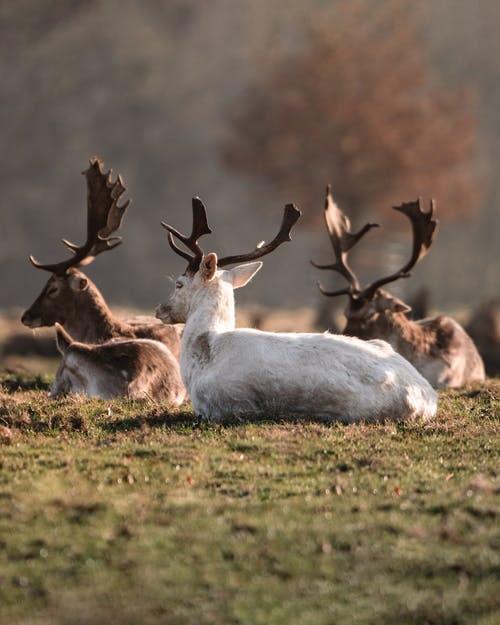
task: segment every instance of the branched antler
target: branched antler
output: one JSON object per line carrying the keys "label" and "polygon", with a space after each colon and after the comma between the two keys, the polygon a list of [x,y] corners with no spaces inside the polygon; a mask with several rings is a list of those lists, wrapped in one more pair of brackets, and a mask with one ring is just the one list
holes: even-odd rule
{"label": "branched antler", "polygon": [[393,281],[410,276],[410,270],[425,257],[433,241],[438,223],[434,216],[436,205],[435,200],[431,199],[429,211],[425,212],[422,208],[422,200],[420,197],[418,200],[401,204],[392,208],[407,216],[410,220],[412,228],[413,240],[413,246],[411,258],[401,269],[386,277],[376,280],[365,288],[359,296],[368,299],[372,298],[378,288]]}
{"label": "branched antler", "polygon": [[358,279],[348,264],[347,257],[348,253],[353,246],[371,229],[378,226],[378,224],[370,223],[366,224],[358,233],[351,233],[351,224],[349,218],[342,212],[333,199],[331,191],[331,184],[326,187],[325,208],[325,220],[327,229],[333,249],[335,258],[334,262],[330,264],[321,264],[311,261],[314,266],[320,269],[331,269],[340,273],[349,282],[349,286],[339,290],[331,292],[325,291],[321,284],[318,285],[322,293],[328,296],[334,296],[359,292],[360,286]]}
{"label": "branched antler", "polygon": [[301,211],[293,204],[287,204],[284,209],[283,216],[279,232],[276,236],[270,243],[266,244],[262,242],[251,252],[244,254],[229,256],[218,259],[217,266],[222,267],[233,264],[252,261],[262,257],[272,252],[283,243],[291,241],[290,231],[293,227],[301,215]]}
{"label": "branched antler", "polygon": [[[203,255],[203,251],[199,245],[198,241],[201,236],[212,232],[208,224],[206,209],[203,203],[199,197],[194,197],[192,200],[192,208],[193,218],[192,233],[188,236],[184,235],[171,226],[163,222],[162,225],[168,232],[168,241],[171,249],[186,260],[188,260],[188,271],[195,272],[198,270]],[[182,242],[194,255],[186,253],[176,245],[173,238],[174,236]]]}
{"label": "branched antler", "polygon": [[325,291],[321,285],[318,285],[322,293],[328,296],[334,296],[346,294],[355,299],[371,299],[379,288],[388,283],[410,275],[410,270],[426,255],[433,240],[438,222],[435,218],[435,200],[431,200],[429,211],[425,212],[422,208],[422,199],[406,203],[393,208],[409,217],[412,226],[413,240],[413,246],[411,258],[401,269],[368,285],[362,291],[359,281],[347,262],[347,253],[361,238],[367,232],[378,224],[367,224],[357,233],[351,233],[349,219],[342,213],[333,200],[330,186],[328,186],[325,204],[325,220],[335,256],[335,262],[328,265],[320,265],[313,262],[314,266],[321,269],[332,269],[344,276],[349,283],[348,287],[331,292]]}
{"label": "branched antler", "polygon": [[83,172],[87,182],[87,239],[83,245],[79,246],[65,239],[61,241],[73,252],[73,256],[66,260],[53,264],[41,264],[30,255],[29,259],[34,266],[60,275],[64,274],[69,268],[89,265],[99,253],[113,249],[123,241],[120,236],[111,236],[120,228],[124,214],[130,203],[130,199],[121,205],[117,203],[126,189],[119,174],[114,183],[111,179],[111,170],[104,174],[102,162],[96,158],[92,158],[88,169]]}
{"label": "branched antler", "polygon": [[[187,271],[194,273],[198,270],[204,253],[198,242],[199,238],[204,234],[212,233],[207,220],[206,210],[200,198],[193,198],[192,202],[193,212],[193,224],[191,236],[184,235],[168,224],[162,222],[162,226],[168,231],[168,239],[170,247],[179,255],[188,261]],[[241,262],[246,262],[260,258],[270,253],[283,243],[291,240],[290,233],[292,228],[302,213],[292,204],[286,204],[280,229],[275,238],[268,244],[262,242],[250,253],[224,257],[218,260],[218,268]],[[194,255],[188,254],[177,246],[174,241],[174,236],[183,243]]]}

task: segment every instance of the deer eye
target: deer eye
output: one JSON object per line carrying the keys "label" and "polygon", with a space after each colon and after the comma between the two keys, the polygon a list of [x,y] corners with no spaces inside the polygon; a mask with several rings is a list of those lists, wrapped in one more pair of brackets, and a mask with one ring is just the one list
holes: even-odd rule
{"label": "deer eye", "polygon": [[183,287],[183,283],[179,281],[176,281],[175,286],[178,290],[179,289]]}
{"label": "deer eye", "polygon": [[53,287],[47,291],[47,296],[50,297],[54,297],[57,293],[58,289],[54,287]]}

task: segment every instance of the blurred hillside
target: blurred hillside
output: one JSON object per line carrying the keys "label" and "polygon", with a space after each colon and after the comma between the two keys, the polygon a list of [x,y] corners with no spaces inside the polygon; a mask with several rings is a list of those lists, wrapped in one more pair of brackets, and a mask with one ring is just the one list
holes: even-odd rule
{"label": "blurred hillside", "polygon": [[[85,184],[80,172],[86,168],[89,156],[97,155],[116,173],[122,173],[132,201],[122,231],[126,243],[114,252],[102,256],[87,270],[111,303],[152,308],[171,288],[164,276],[175,276],[184,266],[169,250],[159,222],[165,219],[183,231],[190,228],[191,195],[200,195],[205,201],[214,233],[206,238],[206,248],[226,253],[249,250],[259,240],[272,237],[279,224],[283,205],[295,198],[276,194],[248,176],[237,176],[226,168],[220,156],[220,145],[226,135],[228,123],[242,97],[253,97],[249,87],[257,77],[303,44],[306,23],[324,7],[320,0],[274,1],[256,0],[234,3],[224,0],[201,3],[194,0],[159,0],[140,3],[129,0],[3,0],[0,5],[1,139],[4,157],[0,171],[1,194],[0,307],[27,306],[39,292],[48,275],[31,267],[26,258],[29,253],[45,263],[66,257],[60,238],[81,242],[84,236]],[[453,86],[473,85],[477,90],[483,159],[476,164],[484,184],[483,202],[469,221],[442,221],[435,246],[412,280],[400,287],[411,293],[423,282],[430,282],[433,304],[442,308],[473,304],[473,300],[493,295],[498,291],[500,182],[494,171],[500,155],[500,43],[497,32],[500,25],[500,5],[494,0],[472,3],[465,0],[427,0],[419,4],[419,28],[438,80]],[[262,304],[286,306],[314,305],[318,300],[315,271],[307,260],[327,252],[325,233],[307,231],[299,222],[293,241],[266,260],[266,269],[239,297],[240,301],[256,300]],[[404,255],[408,240],[393,236],[391,241]],[[309,204],[321,212],[323,188]],[[372,258],[389,239],[378,234]],[[428,197],[433,191],[424,189],[421,194]],[[384,215],[375,218],[385,224]]]}

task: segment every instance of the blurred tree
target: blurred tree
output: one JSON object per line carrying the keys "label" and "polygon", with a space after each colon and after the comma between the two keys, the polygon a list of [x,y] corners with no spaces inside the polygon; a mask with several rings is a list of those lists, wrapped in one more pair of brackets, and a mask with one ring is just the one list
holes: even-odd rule
{"label": "blurred tree", "polygon": [[352,215],[386,209],[390,205],[422,195],[438,198],[439,214],[457,218],[471,212],[479,203],[479,185],[476,162],[477,144],[477,127],[472,89],[452,90],[436,82],[416,28],[416,15],[406,0],[352,0],[348,3],[339,2],[330,10],[321,13],[311,24],[308,47],[271,69],[238,104],[238,111],[232,120],[230,135],[222,145],[222,156],[230,168],[253,175],[305,208],[305,219],[314,224],[322,218],[318,203],[326,183],[332,182],[335,199]]}

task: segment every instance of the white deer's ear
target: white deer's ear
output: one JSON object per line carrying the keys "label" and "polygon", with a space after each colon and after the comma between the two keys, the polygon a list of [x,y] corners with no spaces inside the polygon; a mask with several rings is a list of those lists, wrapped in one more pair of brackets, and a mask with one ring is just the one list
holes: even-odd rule
{"label": "white deer's ear", "polygon": [[63,356],[73,341],[71,337],[64,329],[60,324],[56,322],[55,324],[56,334],[56,344],[59,351]]}
{"label": "white deer's ear", "polygon": [[211,281],[214,277],[217,270],[217,255],[214,253],[210,253],[205,256],[202,259],[199,270],[201,278],[206,281]]}
{"label": "white deer's ear", "polygon": [[246,285],[262,267],[263,263],[259,261],[256,262],[248,263],[240,265],[235,267],[230,271],[232,278],[232,284],[234,289],[240,288]]}

